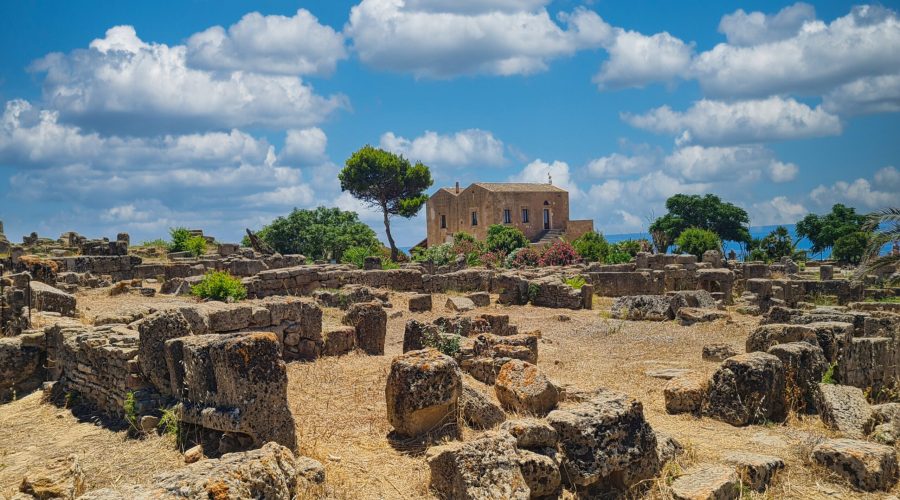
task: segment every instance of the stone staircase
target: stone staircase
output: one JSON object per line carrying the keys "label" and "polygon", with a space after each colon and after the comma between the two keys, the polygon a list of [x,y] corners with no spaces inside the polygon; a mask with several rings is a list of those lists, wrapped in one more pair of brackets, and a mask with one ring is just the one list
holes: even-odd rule
{"label": "stone staircase", "polygon": [[549,244],[555,241],[561,237],[563,233],[563,229],[550,229],[540,233],[536,239],[532,241],[532,245],[544,245]]}

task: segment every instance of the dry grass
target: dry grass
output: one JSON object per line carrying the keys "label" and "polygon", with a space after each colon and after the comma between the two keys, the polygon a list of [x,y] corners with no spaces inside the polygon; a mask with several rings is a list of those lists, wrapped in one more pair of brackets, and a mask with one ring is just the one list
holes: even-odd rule
{"label": "dry grass", "polygon": [[[748,332],[758,324],[758,318],[734,314],[734,320],[683,327],[674,322],[630,322],[607,318],[611,299],[596,299],[594,311],[564,311],[527,306],[483,308],[469,314],[506,313],[522,331],[541,330],[539,366],[555,382],[579,390],[589,391],[601,387],[622,391],[640,400],[651,426],[678,439],[688,450],[642,493],[645,498],[671,498],[669,484],[681,471],[695,464],[717,462],[729,451],[738,450],[780,456],[787,464],[766,494],[746,493],[747,498],[886,498],[880,494],[865,494],[851,490],[843,480],[809,463],[808,455],[814,442],[834,435],[815,417],[792,415],[785,424],[737,428],[715,420],[665,413],[662,390],[666,381],[647,376],[647,370],[662,368],[686,368],[709,375],[718,365],[700,360],[703,345],[710,343],[729,343],[741,352]],[[327,486],[306,495],[333,498],[428,498],[428,471],[421,448],[414,443],[391,441],[383,390],[392,358],[401,353],[404,324],[410,317],[426,321],[452,314],[442,309],[447,295],[434,295],[434,312],[409,314],[406,294],[392,294],[393,311],[403,311],[401,316],[389,319],[385,356],[351,355],[288,365],[288,400],[296,421],[300,453],[319,459],[326,466]],[[38,403],[34,395],[0,409],[0,492],[7,492],[17,483],[28,464],[46,460],[54,454],[77,453],[84,458],[91,487],[106,486],[125,481],[146,482],[155,472],[181,466],[181,459],[173,444],[162,439],[126,440],[123,434],[75,421],[69,412]],[[150,303],[184,302],[174,298],[110,297],[97,290],[87,300],[78,297],[88,315],[102,309],[126,307],[123,302]],[[342,310],[325,309],[325,329],[339,326]],[[558,320],[561,313],[571,320]],[[464,429],[464,439],[473,433]]]}

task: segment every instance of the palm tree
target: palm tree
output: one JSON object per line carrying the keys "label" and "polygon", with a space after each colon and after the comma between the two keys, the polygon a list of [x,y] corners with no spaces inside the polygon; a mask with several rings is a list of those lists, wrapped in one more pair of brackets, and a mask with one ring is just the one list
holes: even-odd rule
{"label": "palm tree", "polygon": [[900,241],[900,208],[890,207],[869,214],[865,223],[861,229],[865,232],[872,232],[869,244],[857,273],[857,277],[861,277],[876,270],[900,264],[900,254],[892,252],[888,255],[880,255],[882,248],[887,244],[899,245]]}

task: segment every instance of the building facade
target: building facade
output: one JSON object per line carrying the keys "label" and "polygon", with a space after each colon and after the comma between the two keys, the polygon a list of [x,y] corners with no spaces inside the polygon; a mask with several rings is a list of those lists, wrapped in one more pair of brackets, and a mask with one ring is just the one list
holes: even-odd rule
{"label": "building facade", "polygon": [[529,183],[475,183],[461,191],[458,184],[453,188],[440,188],[426,203],[427,225],[427,245],[432,246],[451,241],[454,233],[461,231],[471,234],[478,239],[486,238],[488,228],[495,223],[519,228],[532,243],[563,236],[571,240],[594,228],[591,220],[569,220],[569,192],[551,184]]}

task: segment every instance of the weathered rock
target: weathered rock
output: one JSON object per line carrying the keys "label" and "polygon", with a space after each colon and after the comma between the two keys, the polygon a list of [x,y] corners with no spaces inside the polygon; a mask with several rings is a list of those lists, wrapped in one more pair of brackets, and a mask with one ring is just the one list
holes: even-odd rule
{"label": "weathered rock", "polygon": [[426,312],[432,310],[432,298],[431,294],[417,294],[409,297],[409,312]]}
{"label": "weathered rock", "polygon": [[784,369],[780,360],[771,354],[759,352],[753,352],[728,358],[711,377],[708,393],[702,408],[702,414],[738,426],[769,421],[780,421],[785,415],[784,391],[785,387]]}
{"label": "weathered rock", "polygon": [[86,491],[85,476],[77,456],[71,454],[70,456],[56,459],[50,462],[46,466],[30,469],[26,473],[19,487],[19,492],[41,499],[55,498],[70,499],[75,499]]}
{"label": "weathered rock", "polygon": [[611,313],[614,317],[622,319],[633,320],[664,321],[671,320],[674,316],[671,309],[670,299],[662,295],[635,295],[619,297],[615,300],[611,309]]}
{"label": "weathered rock", "polygon": [[473,310],[476,308],[475,303],[470,299],[466,297],[454,296],[449,296],[445,305],[446,309],[455,312],[465,312]]}
{"label": "weathered rock", "polygon": [[466,297],[471,300],[476,307],[486,307],[490,305],[490,294],[487,292],[477,292],[467,295]]}
{"label": "weathered rock", "polygon": [[143,432],[148,433],[155,431],[160,422],[160,418],[155,416],[150,415],[146,415],[141,418],[139,424],[140,428]]}
{"label": "weathered rock", "polygon": [[897,427],[892,423],[883,423],[875,426],[871,434],[871,439],[879,443],[887,445],[893,445],[897,442],[898,436]]}
{"label": "weathered rock", "polygon": [[367,354],[374,355],[383,355],[385,342],[387,323],[387,315],[380,303],[373,302],[367,303],[358,303],[350,306],[347,313],[342,320],[343,324],[354,327],[356,331],[356,345]]}
{"label": "weathered rock", "polygon": [[33,311],[55,312],[65,316],[74,316],[76,308],[76,300],[75,296],[36,280],[30,281],[31,301],[30,305]]}
{"label": "weathered rock", "polygon": [[779,324],[765,324],[753,330],[748,337],[746,343],[746,352],[754,352],[758,351],[765,352],[772,346],[778,344],[796,342],[807,342],[818,346],[818,341],[815,334],[815,330],[805,325]]}
{"label": "weathered rock", "polygon": [[658,431],[656,432],[657,444],[657,456],[660,465],[663,465],[684,452],[684,448],[680,442],[670,435]]}
{"label": "weathered rock", "polygon": [[26,345],[24,334],[16,337],[0,338],[0,401],[5,401],[14,395],[20,396],[26,392],[40,387],[44,372],[45,348]]}
{"label": "weathered rock", "polygon": [[194,334],[190,325],[183,315],[177,311],[163,310],[143,319],[138,326],[140,342],[138,349],[141,371],[146,378],[164,395],[174,395],[169,368],[164,352],[165,341]]}
{"label": "weathered rock", "polygon": [[714,309],[705,309],[689,307],[681,307],[677,312],[676,317],[682,325],[687,326],[703,322],[710,322],[718,320],[727,320],[732,318],[727,312]]}
{"label": "weathered rock", "polygon": [[707,388],[707,380],[696,374],[686,374],[679,377],[673,378],[666,383],[663,391],[664,395],[666,411],[671,414],[686,413],[697,413],[700,411]]}
{"label": "weathered rock", "polygon": [[841,432],[845,435],[852,438],[864,438],[874,426],[874,414],[861,389],[855,387],[842,385],[819,383],[817,385],[816,408],[825,424]]}
{"label": "weathered rock", "polygon": [[771,482],[777,472],[784,468],[784,461],[777,457],[744,452],[736,452],[728,452],[724,457],[724,462],[731,465],[735,466],[743,484],[754,490],[761,492],[765,490]]}
{"label": "weathered rock", "polygon": [[798,411],[805,411],[809,412],[815,410],[815,402],[817,391],[817,386],[828,367],[823,352],[819,346],[804,342],[791,342],[793,343],[778,344],[771,347],[768,352],[781,360],[784,367],[787,392],[790,398],[797,401],[790,401]]}
{"label": "weathered rock", "polygon": [[734,467],[715,464],[704,464],[692,468],[688,470],[674,481],[671,486],[673,497],[678,500],[728,500],[740,498],[740,481]]}
{"label": "weathered rock", "polygon": [[423,323],[414,319],[407,321],[404,332],[403,349],[404,353],[414,350],[419,350],[426,347],[426,338],[437,336],[438,330],[435,325]]}
{"label": "weathered rock", "polygon": [[705,361],[721,362],[728,358],[739,354],[737,350],[728,344],[716,343],[718,344],[709,344],[704,346],[702,350],[702,359]]}
{"label": "weathered rock", "polygon": [[715,300],[709,292],[705,290],[684,290],[682,291],[677,291],[670,297],[670,307],[675,315],[682,307],[693,308],[697,308],[710,310],[714,310],[718,307]]}
{"label": "weathered rock", "polygon": [[490,398],[478,390],[470,386],[463,384],[462,392],[459,401],[460,413],[464,421],[471,427],[477,429],[486,429],[491,428],[503,422],[507,417],[499,405],[495,404]]}
{"label": "weathered rock", "polygon": [[495,382],[495,391],[498,399],[505,408],[513,412],[543,416],[555,408],[559,400],[559,390],[535,365],[521,360],[511,360],[502,366]]}
{"label": "weathered rock", "polygon": [[692,371],[688,369],[674,368],[663,368],[661,369],[648,370],[644,373],[650,377],[659,379],[668,380],[686,375],[692,373]]}
{"label": "weathered rock", "polygon": [[197,445],[193,447],[185,450],[183,457],[186,464],[192,464],[197,462],[204,458],[203,450],[202,445]]}
{"label": "weathered rock", "polygon": [[532,418],[521,418],[523,419],[509,420],[500,425],[500,430],[508,432],[517,439],[517,444],[520,449],[542,450],[548,448],[556,448],[558,440],[557,430],[545,421]]}
{"label": "weathered rock", "polygon": [[386,386],[387,413],[389,421],[397,433],[404,436],[418,436],[433,430],[444,424],[454,424],[458,400],[462,391],[461,373],[457,364],[453,359],[432,348],[409,352],[393,359]]}
{"label": "weathered rock", "polygon": [[897,481],[898,468],[896,454],[893,447],[864,441],[845,439],[832,439],[819,444],[812,450],[812,460],[845,478],[855,487],[866,491],[883,490],[889,490]]}
{"label": "weathered rock", "polygon": [[324,338],[324,346],[322,354],[326,356],[338,356],[347,354],[355,349],[356,345],[356,328],[348,326],[331,330],[325,333]]}
{"label": "weathered rock", "polygon": [[518,453],[518,463],[524,479],[530,490],[530,498],[539,498],[554,494],[560,489],[561,479],[559,464],[555,458],[556,452],[552,449],[548,449],[546,454],[536,453],[528,450],[520,449]]}
{"label": "weathered rock", "polygon": [[456,442],[431,448],[427,451],[426,458],[431,471],[430,486],[441,498],[472,500],[496,498],[523,500],[530,498],[530,490],[523,476],[519,465],[515,439],[507,433],[497,432],[486,432],[467,442]]}
{"label": "weathered rock", "polygon": [[600,390],[590,400],[575,406],[551,412],[548,416],[548,421],[558,432],[562,462],[561,469],[566,471],[568,481],[580,488],[598,494],[624,491],[632,485],[656,475],[660,467],[657,451],[656,435],[644,418],[641,403],[623,394],[610,391]]}

